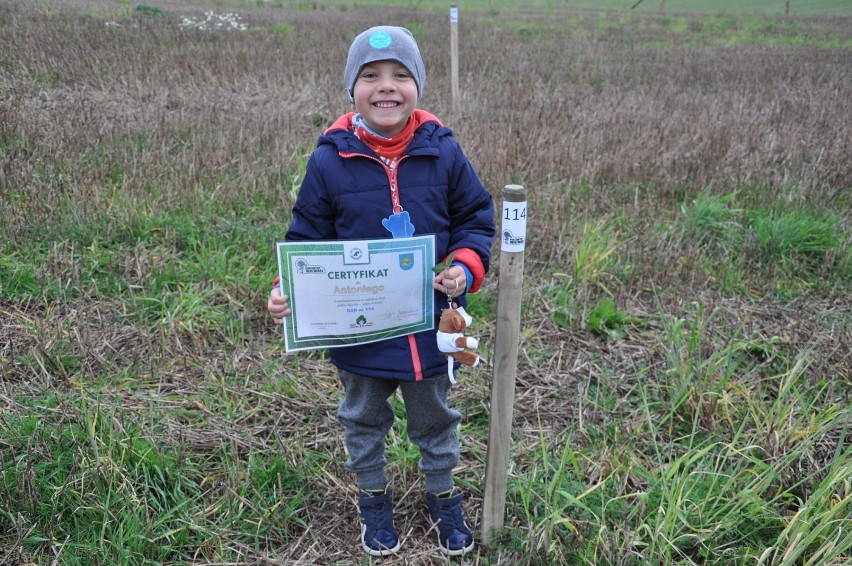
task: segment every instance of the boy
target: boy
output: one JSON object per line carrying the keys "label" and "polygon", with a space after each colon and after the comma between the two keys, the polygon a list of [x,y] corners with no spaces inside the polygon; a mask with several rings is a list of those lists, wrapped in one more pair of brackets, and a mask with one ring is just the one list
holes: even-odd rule
{"label": "boy", "polygon": [[[437,257],[446,258],[455,251],[453,264],[434,278],[436,323],[448,297],[463,306],[466,293],[478,291],[488,267],[495,229],[493,202],[450,131],[435,116],[416,108],[425,84],[425,69],[416,41],[406,28],[378,25],[359,34],[350,46],[344,76],[348,96],[356,111],[343,115],[319,137],[317,147],[310,157],[286,236],[286,241],[374,239],[434,233]],[[344,467],[358,478],[362,549],[370,555],[383,556],[398,552],[401,543],[393,523],[392,492],[385,474],[384,439],[395,419],[388,398],[399,388],[406,407],[408,437],[421,449],[419,468],[425,477],[426,501],[442,552],[453,556],[465,554],[474,547],[473,535],[462,517],[463,492],[454,486],[452,472],[460,457],[456,430],[462,415],[446,405],[449,387],[446,356],[438,350],[435,331],[426,331],[373,343],[330,349],[330,356],[346,393],[337,414],[343,426],[348,459]],[[290,313],[288,299],[277,286],[271,291],[267,308],[277,324]]]}

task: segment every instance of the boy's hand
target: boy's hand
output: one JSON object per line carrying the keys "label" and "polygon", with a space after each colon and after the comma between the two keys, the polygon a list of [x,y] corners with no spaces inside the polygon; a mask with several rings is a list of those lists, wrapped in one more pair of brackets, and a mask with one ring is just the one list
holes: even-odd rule
{"label": "boy's hand", "polygon": [[437,275],[433,281],[433,288],[453,298],[461,296],[467,290],[467,283],[464,269],[457,265],[449,267]]}
{"label": "boy's hand", "polygon": [[270,293],[268,301],[267,308],[275,323],[278,324],[283,324],[283,318],[291,314],[291,310],[289,306],[289,297],[286,295],[282,295],[280,287],[274,287]]}

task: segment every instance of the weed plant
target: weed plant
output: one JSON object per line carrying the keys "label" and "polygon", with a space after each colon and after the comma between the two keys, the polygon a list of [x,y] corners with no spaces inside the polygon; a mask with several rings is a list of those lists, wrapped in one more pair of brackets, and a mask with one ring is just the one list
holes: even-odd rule
{"label": "weed plant", "polygon": [[[439,556],[425,511],[417,452],[406,440],[404,406],[392,398],[397,424],[387,443],[403,550],[382,564],[835,565],[852,563],[852,408],[852,270],[850,114],[852,22],[845,5],[829,16],[779,15],[781,10],[742,2],[739,13],[657,13],[655,8],[594,10],[575,2],[483,3],[464,6],[460,24],[460,100],[452,101],[445,8],[428,2],[399,6],[341,2],[126,2],[26,0],[0,4],[0,564],[368,564],[357,541],[356,491],[342,464],[346,457],[335,413],[342,393],[324,352],[284,355],[281,336],[264,311],[275,269],[274,244],[282,238],[317,132],[348,109],[340,74],[350,38],[372,24],[391,23],[414,29],[430,72],[423,105],[450,125],[496,200],[507,183],[527,186],[530,214],[505,529],[462,561]],[[451,403],[464,414],[458,483],[467,491],[467,521],[479,532],[488,434],[491,367],[459,372]],[[493,359],[499,278],[496,246],[494,270],[469,306],[484,357]],[[229,29],[198,29],[210,14],[231,14]]]}

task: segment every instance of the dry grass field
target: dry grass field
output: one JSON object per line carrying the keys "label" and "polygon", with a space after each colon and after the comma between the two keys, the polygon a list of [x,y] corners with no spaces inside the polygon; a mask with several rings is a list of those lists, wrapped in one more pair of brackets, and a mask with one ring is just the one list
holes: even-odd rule
{"label": "dry grass field", "polygon": [[[459,110],[451,101],[449,31],[445,9],[314,2],[24,0],[0,4],[0,564],[370,564],[357,545],[356,489],[343,469],[344,450],[335,412],[342,393],[322,351],[286,356],[280,334],[265,314],[266,295],[277,270],[273,244],[282,239],[308,155],[320,130],[349,108],[341,80],[346,51],[355,34],[376,23],[406,25],[420,42],[428,75],[422,106],[449,124],[499,204],[502,186],[515,182],[528,188],[530,211],[506,530],[463,560],[441,558],[428,527],[415,449],[405,440],[403,405],[388,443],[403,550],[381,564],[758,564],[763,565],[852,564],[852,95],[852,18],[660,14],[558,7],[509,10],[493,7],[462,13]],[[460,372],[452,403],[464,413],[459,483],[468,494],[467,521],[480,528],[491,379],[488,368]],[[495,268],[470,306],[486,358],[492,355],[499,274]]]}

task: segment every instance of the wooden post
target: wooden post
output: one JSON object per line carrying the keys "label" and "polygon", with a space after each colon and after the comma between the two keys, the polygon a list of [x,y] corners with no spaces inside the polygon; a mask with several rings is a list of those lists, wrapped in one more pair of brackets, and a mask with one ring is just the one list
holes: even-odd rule
{"label": "wooden post", "polygon": [[458,8],[454,3],[450,8],[451,47],[451,75],[452,97],[452,106],[453,114],[456,115],[458,111],[459,88],[458,65],[459,67],[458,56]]}
{"label": "wooden post", "polygon": [[506,185],[503,190],[500,266],[499,270],[497,314],[489,429],[483,508],[482,537],[487,546],[503,527],[512,426],[515,384],[519,346],[522,288],[527,211],[526,189],[519,185]]}
{"label": "wooden post", "polygon": [[790,0],[786,0],[785,3],[785,11],[784,15],[787,16],[789,16],[790,6]]}

